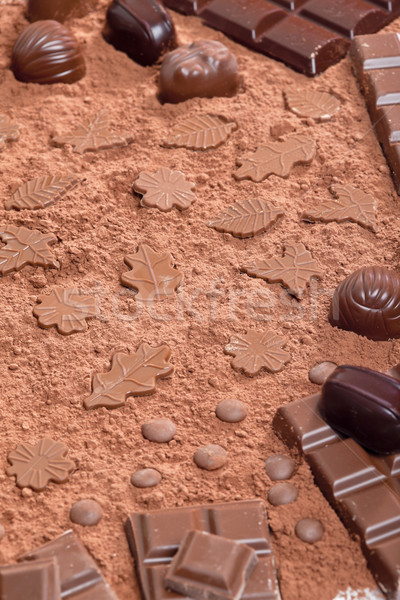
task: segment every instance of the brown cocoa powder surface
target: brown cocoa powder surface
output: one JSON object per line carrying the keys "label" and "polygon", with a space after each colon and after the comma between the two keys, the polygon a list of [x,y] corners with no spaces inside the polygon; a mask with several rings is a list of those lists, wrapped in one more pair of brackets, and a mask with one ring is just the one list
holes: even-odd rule
{"label": "brown cocoa powder surface", "polygon": [[[0,15],[0,110],[21,125],[20,141],[8,145],[1,155],[1,199],[5,201],[23,182],[46,174],[75,173],[81,184],[53,207],[37,211],[1,211],[1,224],[21,225],[58,236],[53,249],[60,264],[59,270],[28,267],[0,279],[0,380],[1,384],[0,491],[0,520],[7,533],[0,545],[0,562],[7,563],[72,526],[99,564],[121,600],[141,597],[122,527],[127,514],[132,511],[260,497],[267,505],[283,600],[332,600],[338,590],[376,588],[357,541],[352,539],[314,483],[310,470],[300,456],[292,482],[300,489],[296,503],[273,508],[265,499],[272,484],[264,471],[264,460],[272,454],[288,452],[270,428],[276,407],[319,390],[308,379],[308,370],[319,361],[356,364],[383,370],[400,361],[400,341],[376,342],[330,327],[327,317],[332,291],[341,280],[361,266],[376,264],[399,269],[399,201],[347,58],[313,81],[274,61],[246,49],[201,24],[201,20],[173,14],[181,44],[208,37],[224,42],[237,56],[243,81],[240,91],[234,98],[194,99],[179,105],[160,105],[156,98],[158,66],[143,68],[105,42],[101,36],[106,3],[101,1],[97,11],[68,23],[83,47],[87,64],[87,77],[73,85],[41,86],[17,82],[9,68],[12,44],[27,24],[21,3],[2,3]],[[159,381],[155,395],[129,399],[122,409],[85,412],[81,401],[90,394],[92,375],[109,369],[111,356],[117,351],[134,352],[141,342],[170,345],[176,372],[171,379]],[[8,453],[23,441],[33,443],[45,435],[66,442],[77,468],[65,485],[50,484],[44,492],[21,491],[5,473]],[[235,159],[270,139],[270,127],[275,135],[303,132],[317,141],[318,153],[310,167],[295,167],[287,180],[273,176],[261,184],[234,181]],[[185,282],[174,298],[138,312],[133,293],[119,284],[120,274],[126,270],[123,257],[144,242],[158,252],[170,250]],[[238,267],[250,259],[280,255],[287,241],[303,242],[326,272],[322,282],[315,282],[299,303],[278,284],[270,285],[241,273]],[[49,293],[56,286],[78,286],[99,298],[101,317],[89,321],[87,332],[63,338],[54,328],[42,331],[32,313],[38,294]],[[234,371],[223,350],[231,335],[253,328],[259,331],[270,329],[286,338],[292,359],[280,374],[263,373],[252,379]],[[306,224],[299,219],[302,210],[328,196],[332,183],[349,183],[376,196],[379,231],[376,235],[354,224]],[[165,213],[140,207],[139,198],[131,194],[132,183],[142,170],[154,171],[161,166],[180,170],[196,185],[197,201],[186,211]],[[255,196],[285,209],[285,216],[270,232],[242,241],[209,228],[204,224],[233,202]],[[81,155],[49,145],[50,135],[62,135],[101,109],[107,109],[114,128],[135,132],[136,140],[130,147]],[[160,146],[175,122],[202,112],[237,120],[239,128],[221,148],[203,153]],[[328,123],[317,124],[285,110],[282,90],[307,89],[330,91],[342,101],[341,111]],[[69,522],[70,505],[86,497],[99,501],[105,516],[95,528],[84,528]],[[196,448],[209,443],[222,445],[229,451],[228,465],[214,472],[201,471],[192,461]],[[161,417],[173,420],[178,433],[169,444],[156,444],[142,438],[141,423]],[[218,402],[230,396],[247,404],[250,413],[243,422],[223,423],[213,413]],[[326,532],[316,545],[303,544],[293,533],[297,520],[307,517],[320,518]],[[159,470],[164,478],[156,488],[138,489],[130,484],[131,473],[146,466]],[[400,20],[387,29],[399,31]]]}

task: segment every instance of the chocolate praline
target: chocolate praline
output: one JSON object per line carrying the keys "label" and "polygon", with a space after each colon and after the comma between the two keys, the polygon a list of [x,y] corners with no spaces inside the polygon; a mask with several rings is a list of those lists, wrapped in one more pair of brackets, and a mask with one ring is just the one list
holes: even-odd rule
{"label": "chocolate praline", "polygon": [[400,337],[400,274],[395,271],[379,266],[371,266],[359,269],[340,283],[333,295],[329,316],[329,320],[332,325],[367,337],[373,340],[385,341]]}

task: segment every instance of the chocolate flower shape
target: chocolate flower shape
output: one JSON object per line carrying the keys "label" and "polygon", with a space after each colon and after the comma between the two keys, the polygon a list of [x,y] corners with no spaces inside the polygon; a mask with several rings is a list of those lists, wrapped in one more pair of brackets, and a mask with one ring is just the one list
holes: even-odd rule
{"label": "chocolate flower shape", "polygon": [[143,194],[141,205],[152,208],[157,208],[163,212],[170,212],[174,206],[181,210],[187,209],[195,200],[196,196],[192,190],[196,184],[186,181],[184,174],[179,171],[173,171],[164,167],[160,167],[153,175],[143,171],[133,185],[134,190],[138,193]]}
{"label": "chocolate flower shape", "polygon": [[59,333],[63,335],[68,335],[85,330],[87,328],[85,320],[100,314],[94,297],[80,294],[78,289],[74,288],[65,288],[57,287],[47,296],[41,295],[37,299],[41,304],[35,307],[33,311],[34,316],[38,318],[39,325],[44,328],[49,328],[55,325]]}
{"label": "chocolate flower shape", "polygon": [[21,488],[30,487],[36,491],[42,491],[51,480],[57,483],[63,483],[67,481],[69,477],[69,473],[75,468],[75,464],[65,458],[68,452],[68,448],[63,443],[54,441],[43,437],[36,445],[24,444],[17,445],[17,448],[8,455],[8,460],[12,466],[7,469],[7,475],[11,476],[16,475],[16,485]]}
{"label": "chocolate flower shape", "polygon": [[263,333],[258,333],[254,331],[249,331],[244,335],[240,336],[235,335],[230,338],[230,343],[225,346],[225,353],[235,357],[232,361],[231,365],[236,370],[243,371],[246,376],[253,376],[258,375],[263,368],[273,373],[281,371],[285,365],[291,358],[290,354],[281,348],[285,343],[285,339],[278,336],[270,331]]}

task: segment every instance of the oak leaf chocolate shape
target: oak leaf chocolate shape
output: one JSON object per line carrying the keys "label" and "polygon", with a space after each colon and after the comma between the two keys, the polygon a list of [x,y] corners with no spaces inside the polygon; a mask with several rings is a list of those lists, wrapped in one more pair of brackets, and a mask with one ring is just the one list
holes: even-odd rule
{"label": "oak leaf chocolate shape", "polygon": [[122,274],[120,279],[122,284],[137,291],[136,300],[148,302],[163,300],[172,296],[181,283],[182,277],[182,273],[173,267],[173,257],[169,252],[157,253],[152,250],[148,245],[142,245],[139,246],[136,254],[129,255],[124,258],[125,262],[132,270]]}
{"label": "oak leaf chocolate shape", "polygon": [[329,93],[310,90],[303,90],[298,92],[286,91],[284,94],[287,106],[291,111],[300,117],[311,118],[318,122],[322,122],[329,121],[340,108],[341,104],[337,98]]}
{"label": "oak leaf chocolate shape", "polygon": [[329,318],[331,325],[365,336],[373,340],[384,341],[400,337],[400,274],[395,271],[379,266],[370,266],[359,269],[342,281],[334,292],[330,309]]}
{"label": "oak leaf chocolate shape", "polygon": [[376,203],[374,197],[350,185],[337,185],[331,187],[331,191],[334,197],[322,201],[317,208],[306,210],[302,215],[303,220],[312,222],[319,221],[326,223],[334,221],[342,223],[351,221],[372,231],[377,232],[376,216],[375,212],[376,208]]}
{"label": "oak leaf chocolate shape", "polygon": [[239,83],[238,65],[235,56],[221,43],[214,40],[199,40],[187,45],[183,45],[171,52],[167,53],[162,62],[159,81],[159,98],[161,102],[178,103],[196,97],[232,96],[236,93]]}
{"label": "oak leaf chocolate shape", "polygon": [[286,246],[283,258],[272,258],[268,260],[256,260],[240,268],[250,276],[261,278],[271,283],[281,283],[290,291],[288,292],[300,300],[312,278],[322,278],[324,273],[318,266],[311,254],[302,243],[294,243]]}
{"label": "oak leaf chocolate shape", "polygon": [[316,142],[304,135],[299,134],[290,137],[284,142],[271,142],[258,147],[255,153],[243,158],[237,159],[237,164],[241,166],[234,175],[237,180],[250,179],[255,182],[261,182],[266,178],[273,174],[286,179],[295,165],[307,165],[311,163],[316,153]]}
{"label": "oak leaf chocolate shape", "polygon": [[42,295],[38,296],[37,300],[40,304],[33,309],[34,316],[38,318],[39,325],[43,328],[49,328],[55,326],[60,334],[67,335],[87,330],[86,319],[94,317],[100,313],[94,297],[81,294],[77,288],[66,288],[56,287],[48,296]]}
{"label": "oak leaf chocolate shape", "polygon": [[12,52],[12,62],[11,66],[16,79],[25,82],[44,84],[63,83],[71,84],[81,79],[86,73],[85,62],[79,45],[75,37],[65,26],[54,20],[42,20],[29,25],[21,34],[15,43]]}
{"label": "oak leaf chocolate shape", "polygon": [[149,395],[155,392],[157,379],[167,377],[173,373],[174,367],[168,362],[171,352],[167,345],[152,347],[143,342],[133,355],[118,353],[113,356],[110,372],[94,375],[91,396],[84,400],[84,409],[89,410],[101,407],[114,408],[123,407],[128,396],[138,396]]}
{"label": "oak leaf chocolate shape", "polygon": [[230,341],[225,347],[225,353],[235,357],[231,363],[232,367],[236,370],[243,371],[246,376],[254,376],[258,374],[264,369],[272,373],[280,372],[291,357],[289,353],[282,349],[287,341],[270,331],[263,333],[258,333],[252,330],[243,335],[237,335],[231,336]]}
{"label": "oak leaf chocolate shape", "polygon": [[156,208],[163,212],[168,212],[172,210],[174,206],[181,210],[185,210],[195,201],[196,197],[193,191],[195,184],[191,182],[186,181],[185,175],[179,171],[174,171],[162,166],[156,172],[152,174],[145,172],[140,173],[138,178],[133,185],[133,190],[138,193],[143,195],[141,201],[141,205],[149,208]]}
{"label": "oak leaf chocolate shape", "polygon": [[187,119],[176,126],[164,142],[165,147],[176,148],[186,148],[194,150],[203,150],[214,149],[225,143],[231,133],[237,129],[237,123],[232,121],[227,121],[217,116],[207,115],[197,115]]}
{"label": "oak leaf chocolate shape", "polygon": [[11,121],[6,115],[0,115],[0,153],[4,149],[6,142],[17,141],[20,136],[20,132],[18,126]]}
{"label": "oak leaf chocolate shape", "polygon": [[7,475],[12,476],[16,475],[16,483],[19,488],[30,487],[36,491],[42,491],[47,485],[51,481],[58,483],[63,483],[67,481],[70,473],[74,470],[76,464],[66,458],[68,451],[67,446],[60,442],[56,442],[51,439],[44,438],[34,445],[23,443],[17,446],[17,448],[8,455],[8,460],[12,466],[7,469]]}
{"label": "oak leaf chocolate shape", "polygon": [[207,225],[223,233],[231,233],[234,237],[243,238],[252,237],[271,228],[284,214],[282,209],[272,207],[262,200],[258,199],[248,199],[241,202],[237,202],[212,221],[209,221]]}
{"label": "oak leaf chocolate shape", "polygon": [[43,234],[36,230],[30,230],[24,227],[18,227],[11,225],[0,227],[0,239],[7,244],[0,248],[0,274],[5,275],[13,271],[18,271],[27,265],[58,268],[58,264],[51,252],[48,244],[55,242],[57,238],[52,234]]}
{"label": "oak leaf chocolate shape", "polygon": [[66,145],[71,145],[76,153],[82,154],[88,151],[94,151],[128,146],[134,140],[134,136],[127,132],[114,132],[110,129],[108,111],[102,110],[92,118],[83,122],[72,132],[63,136],[57,136],[52,139],[52,143],[56,146],[60,147]]}
{"label": "oak leaf chocolate shape", "polygon": [[74,176],[57,175],[55,176],[47,176],[32,180],[25,183],[12,195],[11,200],[5,202],[4,206],[6,210],[14,209],[19,210],[24,209],[28,209],[32,210],[45,208],[53,204],[62,198],[70,191],[78,185],[78,181]]}

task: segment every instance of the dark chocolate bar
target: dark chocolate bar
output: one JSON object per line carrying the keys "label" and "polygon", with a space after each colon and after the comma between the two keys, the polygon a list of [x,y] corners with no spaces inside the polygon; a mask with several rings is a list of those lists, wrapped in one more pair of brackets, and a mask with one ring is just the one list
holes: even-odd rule
{"label": "dark chocolate bar", "polygon": [[263,0],[164,0],[165,6],[183,13],[198,15],[210,26],[219,30],[235,40],[255,50],[284,62],[289,66],[310,76],[314,76],[337,62],[346,54],[355,35],[374,33],[378,31],[400,14],[400,0],[275,0],[271,1]]}
{"label": "dark chocolate bar", "polygon": [[72,530],[69,530],[57,538],[21,557],[20,561],[34,561],[54,558],[58,564],[60,572],[61,598],[73,600],[118,600],[115,594],[107,583],[94,560]]}
{"label": "dark chocolate bar", "polygon": [[399,79],[400,71],[400,33],[387,33],[385,34],[359,36],[353,43],[351,50],[351,57],[354,69],[363,92],[376,135],[382,147],[392,171],[397,191],[400,195],[400,83]]}
{"label": "dark chocolate bar", "polygon": [[59,576],[59,568],[55,559],[50,559],[38,560],[31,564],[24,563],[14,565],[0,566],[0,599],[5,600],[45,600],[61,600]]}
{"label": "dark chocolate bar", "polygon": [[191,506],[172,509],[164,509],[149,513],[131,513],[126,523],[126,532],[131,551],[135,559],[136,567],[143,594],[145,600],[182,600],[184,596],[166,589],[164,579],[170,564],[186,533],[191,530],[197,530],[221,536],[247,545],[255,550],[258,562],[248,581],[242,596],[242,600],[278,600],[280,596],[276,578],[265,508],[261,500],[250,500],[216,505]]}
{"label": "dark chocolate bar", "polygon": [[367,451],[352,439],[340,436],[322,419],[319,409],[320,395],[315,395],[279,408],[274,418],[273,425],[275,432],[290,447],[295,447],[303,453],[311,467],[316,483],[336,510],[351,533],[359,538],[370,569],[378,584],[388,597],[396,600],[400,599],[400,454],[381,456]]}

